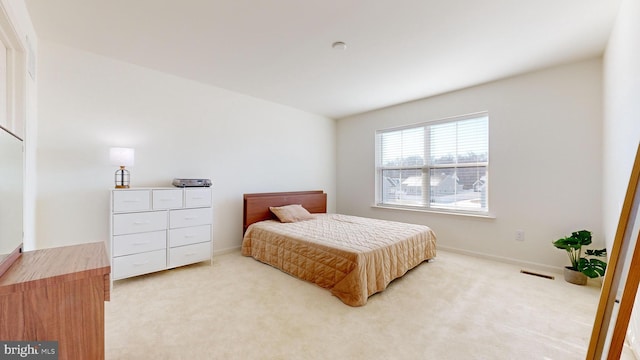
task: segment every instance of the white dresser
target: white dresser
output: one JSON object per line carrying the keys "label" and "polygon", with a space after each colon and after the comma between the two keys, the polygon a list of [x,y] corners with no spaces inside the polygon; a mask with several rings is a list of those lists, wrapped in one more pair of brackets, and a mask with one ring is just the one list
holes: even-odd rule
{"label": "white dresser", "polygon": [[177,188],[136,188],[111,190],[111,232],[109,248],[112,270],[112,279],[116,280],[208,260],[213,261],[212,222],[213,218],[211,188]]}

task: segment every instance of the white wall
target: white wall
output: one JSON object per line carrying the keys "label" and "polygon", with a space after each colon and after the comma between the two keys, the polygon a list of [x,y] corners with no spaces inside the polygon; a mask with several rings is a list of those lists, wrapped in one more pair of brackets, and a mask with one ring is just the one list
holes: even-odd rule
{"label": "white wall", "polygon": [[640,0],[623,0],[614,29],[610,38],[604,58],[604,124],[603,128],[604,140],[604,162],[603,175],[604,197],[603,210],[605,233],[608,245],[612,244],[634,159],[640,140]]}
{"label": "white wall", "polygon": [[[640,139],[640,0],[623,0],[604,57],[604,118],[603,135],[604,139],[603,174],[603,212],[605,235],[608,247],[611,248],[616,231],[635,155]],[[640,354],[640,317],[637,312],[640,307],[640,297],[637,296],[632,318],[629,325],[627,336],[627,342],[636,355]],[[634,244],[629,247],[633,250]]]}
{"label": "white wall", "polygon": [[[338,212],[429,225],[437,233],[439,246],[549,268],[561,267],[568,264],[567,254],[551,246],[551,241],[583,228],[591,230],[598,245],[603,245],[601,210],[602,104],[601,60],[586,61],[536,72],[347,118],[338,121],[338,179],[337,184]],[[374,130],[475,112],[488,110],[490,117],[490,211],[495,215],[494,219],[373,208],[374,196]],[[525,230],[525,242],[514,241],[516,229]]]}
{"label": "white wall", "polygon": [[39,55],[39,109],[37,247],[42,248],[105,240],[109,233],[109,191],[114,185],[113,179],[116,168],[108,162],[108,148],[114,146],[134,147],[136,151],[135,166],[130,168],[132,186],[170,186],[173,177],[191,178],[200,177],[211,178],[214,184],[214,252],[240,247],[242,236],[242,193],[322,189],[329,193],[329,210],[335,210],[335,121],[330,119],[192,81],[183,79],[41,40]]}

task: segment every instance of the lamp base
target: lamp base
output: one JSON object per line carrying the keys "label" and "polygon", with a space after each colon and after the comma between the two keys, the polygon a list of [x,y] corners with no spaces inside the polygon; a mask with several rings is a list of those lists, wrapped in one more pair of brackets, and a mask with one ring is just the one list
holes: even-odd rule
{"label": "lamp base", "polygon": [[120,167],[115,173],[115,188],[118,189],[125,189],[129,188],[130,182],[130,176],[129,171],[125,169],[125,166],[120,166]]}

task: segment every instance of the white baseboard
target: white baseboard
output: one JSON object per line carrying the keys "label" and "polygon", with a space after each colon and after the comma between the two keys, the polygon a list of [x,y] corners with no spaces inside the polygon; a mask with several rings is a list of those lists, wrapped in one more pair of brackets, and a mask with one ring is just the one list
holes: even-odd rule
{"label": "white baseboard", "polygon": [[466,250],[444,246],[439,246],[438,244],[437,249],[443,250],[461,254],[485,259],[519,266],[525,268],[531,269],[558,274],[562,274],[562,268],[538,263],[530,262],[504,257]]}
{"label": "white baseboard", "polygon": [[241,248],[241,246],[236,246],[238,247],[234,247],[220,250],[214,250],[213,254],[214,258],[216,256],[223,255],[239,251]]}

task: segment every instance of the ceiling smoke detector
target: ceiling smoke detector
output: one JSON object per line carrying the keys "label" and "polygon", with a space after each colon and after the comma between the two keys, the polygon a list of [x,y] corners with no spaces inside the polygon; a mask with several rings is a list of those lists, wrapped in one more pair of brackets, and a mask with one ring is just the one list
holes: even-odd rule
{"label": "ceiling smoke detector", "polygon": [[337,41],[332,44],[332,48],[338,50],[345,50],[347,47],[346,43],[345,43],[341,41]]}

